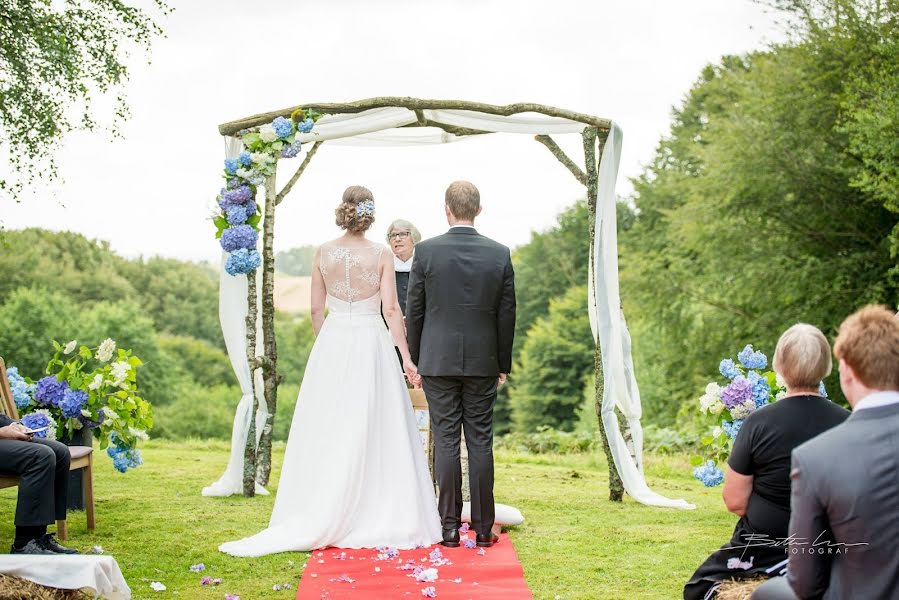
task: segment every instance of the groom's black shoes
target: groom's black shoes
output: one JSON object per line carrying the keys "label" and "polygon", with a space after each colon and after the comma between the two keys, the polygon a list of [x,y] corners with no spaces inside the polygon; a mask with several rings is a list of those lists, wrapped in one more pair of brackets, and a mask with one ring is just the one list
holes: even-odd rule
{"label": "groom's black shoes", "polygon": [[443,546],[453,548],[460,546],[460,535],[458,529],[443,529],[443,540],[440,542]]}
{"label": "groom's black shoes", "polygon": [[490,547],[499,541],[499,537],[491,532],[485,535],[481,534],[477,534],[476,539],[476,543],[478,547]]}

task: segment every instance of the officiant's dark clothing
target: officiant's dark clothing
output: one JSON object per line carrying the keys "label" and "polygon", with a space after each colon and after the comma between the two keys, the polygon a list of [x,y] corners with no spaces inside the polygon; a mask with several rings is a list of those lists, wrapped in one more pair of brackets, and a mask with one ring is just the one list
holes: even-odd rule
{"label": "officiant's dark clothing", "polygon": [[[49,525],[56,520],[66,520],[66,502],[69,476],[70,458],[68,447],[58,441],[35,438],[31,441],[0,439],[0,474],[19,476],[18,495],[14,525],[20,527]],[[6,415],[0,415],[0,428],[15,422]]]}
{"label": "officiant's dark clothing", "polygon": [[396,271],[395,275],[397,296],[401,311],[404,316],[406,315],[406,309],[408,290],[408,285],[410,276],[410,272],[404,272]]}
{"label": "officiant's dark clothing", "polygon": [[[734,442],[727,464],[736,472],[753,478],[753,487],[744,516],[738,522],[730,541],[713,554],[698,568],[684,588],[684,599],[689,600],[706,598],[724,579],[741,578],[766,574],[767,570],[786,560],[787,545],[782,541],[788,536],[791,484],[790,473],[791,452],[798,446],[845,421],[850,412],[821,396],[809,395],[787,397],[758,409],[745,420]],[[753,563],[747,570],[744,565],[729,569],[727,562],[733,559],[741,563]],[[767,574],[772,576],[780,574],[779,570]]]}
{"label": "officiant's dark clothing", "polygon": [[444,529],[457,528],[461,523],[462,502],[460,447],[463,426],[468,452],[472,526],[478,534],[488,535],[494,523],[493,413],[499,373],[508,373],[511,369],[516,306],[513,269],[509,249],[468,227],[453,227],[445,234],[417,244],[409,280],[406,313],[407,333],[412,361],[418,366],[427,400],[436,447],[435,473],[439,490],[438,506]]}

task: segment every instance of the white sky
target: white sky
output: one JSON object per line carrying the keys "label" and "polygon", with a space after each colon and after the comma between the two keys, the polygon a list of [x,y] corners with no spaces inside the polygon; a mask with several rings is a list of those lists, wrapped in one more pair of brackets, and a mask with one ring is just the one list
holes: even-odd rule
{"label": "white sky", "polygon": [[[523,0],[392,0],[248,1],[174,0],[175,12],[162,22],[168,36],[154,45],[151,65],[135,62],[128,91],[133,117],[124,129],[125,139],[112,141],[104,134],[75,134],[58,156],[64,181],[54,192],[39,190],[19,205],[4,204],[0,217],[7,228],[40,227],[73,231],[108,241],[120,254],[218,260],[220,252],[209,217],[211,201],[222,184],[220,176],[224,148],[216,127],[221,122],[307,102],[351,101],[384,94],[474,100],[500,104],[523,101],[548,104],[614,119],[624,130],[623,156],[618,186],[620,196],[631,193],[630,177],[637,176],[670,126],[671,107],[680,103],[704,66],[725,54],[746,52],[781,38],[771,14],[748,0],[557,0],[550,2]],[[372,237],[382,240],[387,224],[396,217],[412,220],[427,238],[446,228],[442,205],[443,193],[449,181],[466,178],[480,187],[483,209],[478,230],[512,247],[527,241],[531,230],[549,227],[558,211],[583,195],[583,188],[545,148],[530,137],[495,134],[448,145],[419,148],[352,148],[323,145],[291,194],[278,208],[275,249],[318,243],[339,235],[332,214],[345,186],[358,183],[373,189],[378,209]],[[558,139],[578,163],[583,159],[579,135]],[[301,159],[280,162],[285,181]]]}

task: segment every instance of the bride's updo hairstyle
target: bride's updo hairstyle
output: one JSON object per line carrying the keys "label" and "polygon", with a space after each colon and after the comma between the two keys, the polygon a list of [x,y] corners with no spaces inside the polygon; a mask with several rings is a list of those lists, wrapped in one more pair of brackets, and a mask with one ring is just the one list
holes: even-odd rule
{"label": "bride's updo hairstyle", "polygon": [[341,204],[335,209],[336,224],[342,229],[355,233],[359,233],[367,231],[375,220],[373,195],[370,190],[362,186],[350,186],[344,191]]}

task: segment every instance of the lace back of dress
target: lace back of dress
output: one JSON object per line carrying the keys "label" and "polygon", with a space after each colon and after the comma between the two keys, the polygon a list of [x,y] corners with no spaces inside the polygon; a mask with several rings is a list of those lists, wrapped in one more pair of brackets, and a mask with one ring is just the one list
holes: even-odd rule
{"label": "lace back of dress", "polygon": [[323,245],[321,248],[319,268],[322,274],[328,294],[338,299],[351,303],[368,299],[378,294],[380,288],[379,261],[383,250],[383,246],[347,247],[336,245]]}

